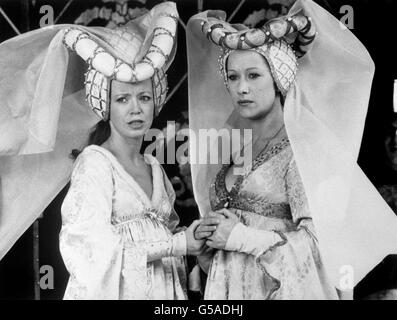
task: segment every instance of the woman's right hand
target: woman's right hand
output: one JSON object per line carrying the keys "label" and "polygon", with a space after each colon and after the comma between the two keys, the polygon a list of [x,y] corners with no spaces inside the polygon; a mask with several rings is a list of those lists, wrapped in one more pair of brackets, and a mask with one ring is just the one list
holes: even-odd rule
{"label": "woman's right hand", "polygon": [[216,231],[217,227],[221,220],[219,219],[224,219],[224,216],[218,213],[210,211],[208,214],[205,218],[203,218],[200,224],[196,229],[194,235],[196,240],[207,240],[208,237],[212,236],[213,232]]}
{"label": "woman's right hand", "polygon": [[192,222],[192,223],[185,231],[186,237],[187,251],[187,255],[191,255],[196,256],[200,255],[208,248],[205,244],[205,240],[203,239],[196,239],[194,235],[195,232],[197,228],[200,224],[202,220],[196,220]]}

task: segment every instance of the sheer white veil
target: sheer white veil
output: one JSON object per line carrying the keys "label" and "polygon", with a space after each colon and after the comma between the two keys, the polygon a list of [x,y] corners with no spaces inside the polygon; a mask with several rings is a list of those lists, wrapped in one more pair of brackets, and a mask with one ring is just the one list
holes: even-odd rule
{"label": "sheer white veil", "polygon": [[80,148],[87,138],[88,130],[99,120],[85,103],[84,81],[85,63],[76,55],[70,55],[62,42],[63,36],[62,29],[73,25],[58,25],[29,32],[3,42],[0,46],[0,178],[1,185],[0,194],[0,260],[16,241],[42,212],[61,190],[67,184],[73,163],[69,156],[73,148]]}

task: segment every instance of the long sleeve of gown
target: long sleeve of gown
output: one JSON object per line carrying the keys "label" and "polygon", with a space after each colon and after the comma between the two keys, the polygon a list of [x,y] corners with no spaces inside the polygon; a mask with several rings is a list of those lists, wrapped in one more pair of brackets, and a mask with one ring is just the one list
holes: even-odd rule
{"label": "long sleeve of gown", "polygon": [[119,299],[119,287],[121,275],[133,278],[144,286],[146,274],[147,263],[168,256],[180,256],[186,254],[186,238],[184,232],[175,234],[165,241],[150,242],[142,241],[130,244],[124,243],[121,236],[111,222],[113,189],[113,179],[111,165],[104,156],[94,151],[83,153],[77,160],[72,176],[70,188],[62,206],[62,229],[60,235],[60,249],[65,265],[70,274],[69,283],[65,295],[65,299]]}
{"label": "long sleeve of gown", "polygon": [[62,229],[60,235],[60,250],[66,267],[70,275],[68,286],[65,293],[65,299],[118,299],[120,278],[122,268],[123,246],[121,237],[111,223],[113,184],[110,164],[102,155],[98,154],[83,152],[77,160],[72,174],[70,188],[62,205]]}
{"label": "long sleeve of gown", "polygon": [[164,257],[177,257],[186,255],[186,238],[185,231],[181,231],[171,236],[168,240],[164,241],[149,242],[145,241],[141,241],[133,244],[127,248],[131,249],[131,250],[137,247],[141,247],[145,253],[147,257],[147,262],[150,262],[158,260]]}
{"label": "long sleeve of gown", "polygon": [[292,218],[296,227],[288,232],[270,231],[255,229],[238,222],[229,237],[225,248],[226,250],[243,252],[255,256],[258,267],[273,280],[273,287],[269,294],[269,298],[280,297],[284,299],[300,297],[304,299],[316,298],[323,299],[336,298],[336,293],[330,285],[322,264],[317,241],[304,189],[295,161],[291,160],[288,167],[285,180],[288,200],[291,210]]}

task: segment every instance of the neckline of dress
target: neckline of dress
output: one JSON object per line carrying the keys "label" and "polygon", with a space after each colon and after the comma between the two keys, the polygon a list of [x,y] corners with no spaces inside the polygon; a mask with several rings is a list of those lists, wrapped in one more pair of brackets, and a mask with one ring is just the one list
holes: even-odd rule
{"label": "neckline of dress", "polygon": [[[230,190],[227,189],[226,182],[226,178],[227,170],[230,168],[231,164],[225,164],[221,170],[223,173],[223,177],[221,177],[221,181],[222,187],[229,197],[238,194],[241,188],[242,184],[247,178],[253,172],[264,163],[270,160],[274,156],[280,152],[285,149],[285,147],[289,145],[289,141],[288,137],[282,137],[278,142],[272,145],[269,149],[265,150],[265,149],[256,156],[251,165],[248,166],[248,168],[244,174],[237,177]],[[276,154],[272,154],[273,150],[277,150]]]}
{"label": "neckline of dress", "polygon": [[157,190],[156,186],[159,185],[157,180],[158,176],[157,168],[155,158],[148,154],[143,155],[148,162],[151,168],[152,190],[151,198],[141,186],[134,178],[134,177],[130,175],[119,161],[110,151],[103,147],[96,145],[91,145],[85,148],[95,149],[100,152],[106,156],[120,172],[128,182],[134,186],[141,194],[141,198],[145,200],[146,204],[150,204],[151,207],[156,198],[157,194]]}

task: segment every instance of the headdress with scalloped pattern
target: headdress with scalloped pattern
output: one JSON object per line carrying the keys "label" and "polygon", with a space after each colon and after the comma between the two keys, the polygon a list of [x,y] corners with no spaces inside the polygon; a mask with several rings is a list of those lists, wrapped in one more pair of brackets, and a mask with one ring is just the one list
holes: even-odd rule
{"label": "headdress with scalloped pattern", "polygon": [[229,55],[233,50],[253,50],[265,57],[268,62],[275,82],[281,93],[285,96],[296,78],[298,63],[298,58],[302,57],[308,50],[316,35],[315,28],[310,18],[300,12],[290,16],[285,16],[270,20],[260,28],[249,29],[242,25],[232,25],[226,22],[219,16],[210,16],[201,22],[202,32],[206,34],[208,39],[220,47],[222,51],[218,61],[220,70],[227,87],[226,63]]}
{"label": "headdress with scalloped pattern", "polygon": [[109,119],[109,104],[110,84],[112,79],[124,82],[136,83],[148,79],[152,80],[154,94],[155,112],[159,113],[165,102],[167,91],[167,81],[165,73],[174,55],[176,43],[175,38],[178,21],[178,14],[174,5],[164,3],[154,7],[151,11],[121,27],[111,30],[99,36],[84,29],[78,27],[66,29],[63,40],[66,47],[75,52],[88,63],[88,70],[85,75],[86,99],[93,110],[99,117],[105,121]]}

